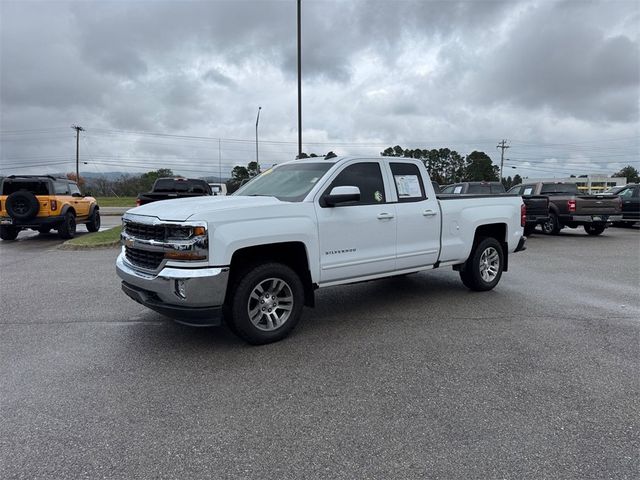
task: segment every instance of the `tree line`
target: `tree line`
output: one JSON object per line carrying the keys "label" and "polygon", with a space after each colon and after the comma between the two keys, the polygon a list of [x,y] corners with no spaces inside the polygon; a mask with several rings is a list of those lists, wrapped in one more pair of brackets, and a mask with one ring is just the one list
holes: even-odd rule
{"label": "tree line", "polygon": [[[466,181],[499,181],[499,169],[485,152],[474,151],[464,157],[456,151],[447,148],[431,149],[405,149],[397,145],[379,152],[381,156],[418,159],[423,162],[433,180],[442,185]],[[126,174],[114,179],[103,177],[81,177],[79,184],[82,189],[98,196],[136,196],[140,193],[150,191],[156,178],[176,176],[171,169],[162,168],[137,175]],[[244,183],[260,173],[258,165],[254,160],[243,166],[237,165],[232,169],[230,178],[225,182],[229,193],[235,191]],[[611,177],[626,177],[628,183],[636,183],[640,181],[639,171],[629,164]],[[523,182],[519,174],[501,179],[506,189]],[[303,152],[298,158],[318,158],[335,156],[332,151],[323,156],[313,153],[308,154]],[[75,173],[68,173],[66,177],[75,181]]]}

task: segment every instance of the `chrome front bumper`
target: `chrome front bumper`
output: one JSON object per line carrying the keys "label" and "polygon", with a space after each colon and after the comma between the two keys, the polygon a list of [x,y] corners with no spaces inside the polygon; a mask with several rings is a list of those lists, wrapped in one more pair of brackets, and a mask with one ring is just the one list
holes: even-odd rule
{"label": "chrome front bumper", "polygon": [[116,260],[116,270],[119,277],[123,280],[122,285],[123,291],[134,300],[151,309],[173,318],[182,323],[193,325],[219,325],[221,321],[221,313],[225,298],[229,274],[229,267],[182,268],[166,267],[156,274],[151,274],[139,271],[132,267],[125,259],[124,248]]}

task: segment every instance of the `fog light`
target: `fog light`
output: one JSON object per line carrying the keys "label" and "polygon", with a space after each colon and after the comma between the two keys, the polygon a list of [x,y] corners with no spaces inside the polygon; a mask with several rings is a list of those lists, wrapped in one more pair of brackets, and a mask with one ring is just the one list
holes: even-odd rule
{"label": "fog light", "polygon": [[175,280],[175,291],[176,295],[183,299],[186,299],[186,280],[185,280],[179,279],[181,280]]}

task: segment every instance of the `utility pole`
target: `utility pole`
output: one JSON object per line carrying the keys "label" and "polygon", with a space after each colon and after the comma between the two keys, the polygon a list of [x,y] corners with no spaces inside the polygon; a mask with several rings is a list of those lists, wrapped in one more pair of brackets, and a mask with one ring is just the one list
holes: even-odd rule
{"label": "utility pole", "polygon": [[261,107],[260,105],[258,108],[255,128],[256,132],[256,168],[258,175],[260,172],[260,168],[258,150],[258,128],[260,115]]}
{"label": "utility pole", "polygon": [[80,131],[84,131],[84,128],[80,126],[76,125],[72,125],[71,128],[75,130],[76,130],[76,181],[79,187],[80,184],[79,167],[79,133]]}
{"label": "utility pole", "polygon": [[[219,181],[221,184],[223,183],[222,178],[222,168],[221,149],[221,140],[222,139],[218,138],[218,152],[219,172]],[[222,193],[222,189],[221,187],[221,191]]]}
{"label": "utility pole", "polygon": [[507,140],[503,139],[496,147],[501,149],[501,153],[500,174],[500,182],[502,182],[503,174],[504,153],[505,149],[507,149],[511,147],[507,145],[506,146]]}
{"label": "utility pole", "polygon": [[298,157],[299,159],[302,152],[302,96],[301,73],[301,0],[297,0],[297,66],[298,88]]}

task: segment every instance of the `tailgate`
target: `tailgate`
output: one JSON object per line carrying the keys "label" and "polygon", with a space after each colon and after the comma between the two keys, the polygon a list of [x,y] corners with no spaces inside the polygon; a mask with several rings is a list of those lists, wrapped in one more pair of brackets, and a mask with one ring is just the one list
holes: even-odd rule
{"label": "tailgate", "polygon": [[541,216],[548,215],[549,209],[549,201],[548,197],[544,196],[522,196],[523,200],[526,206],[526,211],[527,215],[532,215]]}
{"label": "tailgate", "polygon": [[614,214],[620,212],[620,198],[614,195],[584,195],[584,196],[575,196],[576,204],[576,209],[575,214],[582,215]]}

